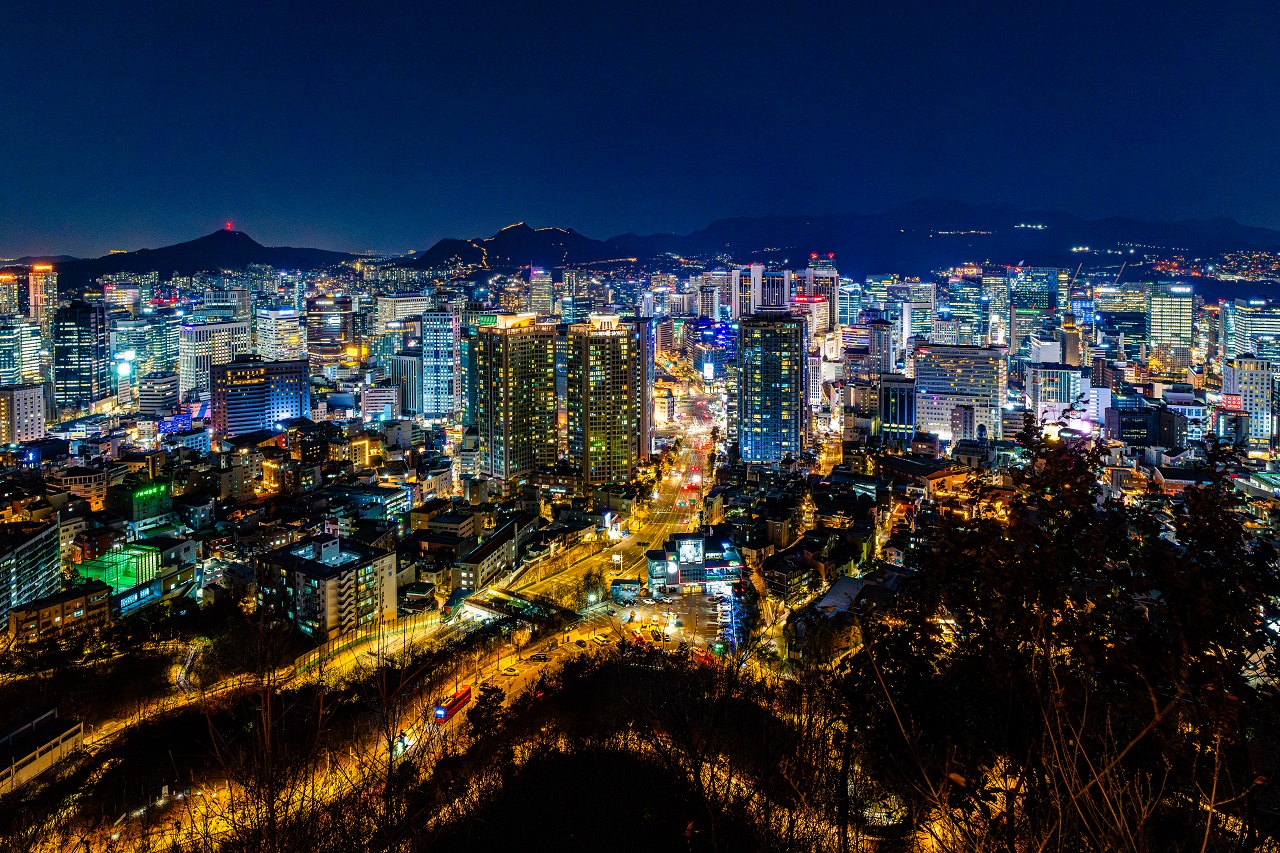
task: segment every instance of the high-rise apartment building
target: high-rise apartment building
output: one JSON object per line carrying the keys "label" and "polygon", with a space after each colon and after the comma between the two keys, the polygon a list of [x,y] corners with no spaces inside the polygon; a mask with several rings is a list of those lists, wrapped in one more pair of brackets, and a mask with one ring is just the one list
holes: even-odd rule
{"label": "high-rise apartment building", "polygon": [[581,472],[585,483],[597,484],[629,480],[648,455],[647,439],[644,433],[644,415],[651,403],[651,389],[644,377],[643,363],[648,324],[628,325],[613,313],[592,313],[586,322],[568,327],[566,348],[568,443],[569,457]]}
{"label": "high-rise apartment building", "polygon": [[47,341],[52,340],[52,335],[56,312],[59,302],[57,283],[58,277],[51,264],[37,264],[30,268],[28,276],[28,308],[30,318],[39,325],[43,339]]}
{"label": "high-rise apartment building", "polygon": [[19,280],[17,273],[0,271],[0,314],[13,315],[20,313]]}
{"label": "high-rise apartment building", "polygon": [[0,386],[0,444],[19,443],[38,440],[46,435],[45,420],[45,387],[42,383],[30,385],[10,385]]}
{"label": "high-rise apartment building", "polygon": [[250,353],[250,335],[249,324],[244,322],[215,322],[198,324],[184,324],[180,329],[179,357],[180,394],[184,397],[193,390],[210,388],[210,369],[216,365],[229,364],[236,356]]}
{"label": "high-rise apartment building", "polygon": [[54,357],[55,402],[60,409],[93,412],[100,403],[111,397],[110,358],[105,310],[101,306],[89,305],[81,301],[74,301],[56,311]]}
{"label": "high-rise apartment building", "polygon": [[0,620],[7,624],[10,608],[59,592],[62,575],[61,570],[59,524],[56,518],[51,522],[21,521],[0,524]]}
{"label": "high-rise apartment building", "polygon": [[257,353],[264,359],[270,361],[294,360],[306,357],[306,340],[301,324],[299,312],[292,306],[259,306],[255,313],[255,332]]}
{"label": "high-rise apartment building", "polygon": [[805,449],[806,427],[805,387],[807,342],[804,321],[783,310],[773,311],[763,310],[740,321],[738,352],[738,433],[741,456],[745,462],[774,463],[786,458],[798,456]]}
{"label": "high-rise apartment building", "polygon": [[237,435],[261,429],[273,429],[281,422],[310,415],[309,365],[305,359],[267,361],[257,356],[239,355],[230,363],[215,365],[211,368],[210,410],[215,433],[224,436]]}
{"label": "high-rise apartment building", "polygon": [[1003,347],[945,346],[924,342],[916,345],[913,355],[914,372],[916,387],[916,424],[918,430],[935,434],[943,441],[952,441],[952,411],[956,406],[969,405],[974,408],[976,426],[985,428],[987,439],[1001,438],[1001,414],[1007,394],[1007,350]]}
{"label": "high-rise apartment building", "polygon": [[537,323],[533,313],[520,314],[497,314],[495,325],[479,328],[476,344],[477,397],[475,406],[480,445],[482,472],[497,479],[506,480],[526,475],[541,466],[554,465],[557,455],[557,404],[555,382],[556,331],[553,325]]}

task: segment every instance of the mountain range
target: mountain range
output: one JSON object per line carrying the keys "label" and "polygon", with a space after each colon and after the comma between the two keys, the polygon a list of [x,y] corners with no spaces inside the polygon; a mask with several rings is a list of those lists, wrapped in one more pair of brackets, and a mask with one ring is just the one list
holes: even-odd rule
{"label": "mountain range", "polygon": [[[883,272],[922,274],[969,260],[1070,267],[1113,266],[1140,260],[1143,253],[1207,258],[1232,250],[1280,250],[1280,231],[1242,225],[1228,218],[1154,222],[1115,217],[1093,220],[1054,210],[1027,210],[1005,205],[973,205],[947,200],[923,200],[879,213],[720,219],[691,234],[618,235],[601,241],[566,228],[534,228],[520,222],[487,237],[442,239],[426,250],[392,262],[427,269],[446,266],[452,261],[495,271],[511,271],[531,265],[552,268],[568,265],[625,265],[639,262],[649,267],[687,268],[689,258],[697,265],[759,262],[805,266],[810,252],[833,253],[840,273],[857,277]],[[75,285],[108,273],[157,271],[164,276],[261,264],[287,269],[323,269],[359,256],[314,248],[267,247],[240,231],[221,230],[194,240],[161,248],[111,254],[95,259],[52,258],[63,280]]]}

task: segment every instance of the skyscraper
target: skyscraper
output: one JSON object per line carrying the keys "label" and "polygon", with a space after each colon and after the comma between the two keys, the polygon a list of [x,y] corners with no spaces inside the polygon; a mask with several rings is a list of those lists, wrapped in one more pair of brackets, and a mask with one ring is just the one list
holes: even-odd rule
{"label": "skyscraper", "polygon": [[551,273],[545,270],[531,267],[530,271],[529,294],[530,309],[539,316],[544,317],[552,315],[554,303],[554,292],[553,281]]}
{"label": "skyscraper", "polygon": [[41,348],[42,342],[38,325],[34,321],[18,316],[11,315],[0,318],[0,384],[7,385],[38,383],[42,380]]}
{"label": "skyscraper", "polygon": [[896,369],[896,359],[893,336],[894,329],[893,324],[885,320],[873,320],[867,324],[868,330],[870,365],[869,369],[871,376],[894,373]]}
{"label": "skyscraper", "polygon": [[640,464],[647,458],[647,440],[642,434],[643,412],[647,409],[650,393],[641,368],[647,324],[628,326],[614,313],[591,313],[587,322],[570,326],[567,333],[567,404],[569,457],[581,472],[585,483],[594,484],[624,481],[631,478]]}
{"label": "skyscraper", "polygon": [[461,410],[461,392],[459,347],[460,339],[460,319],[457,313],[446,311],[430,311],[421,314],[422,394],[420,413],[432,421],[445,421]]}
{"label": "skyscraper", "polygon": [[230,363],[237,355],[246,354],[250,352],[250,336],[248,322],[215,322],[199,324],[184,324],[180,329],[179,358],[180,392],[184,397],[194,389],[210,389],[210,371],[213,366]]}
{"label": "skyscraper", "polygon": [[111,382],[109,374],[110,358],[105,310],[100,306],[93,306],[78,300],[58,309],[55,316],[56,331],[54,357],[55,401],[60,409],[93,412],[97,404],[111,396]]}
{"label": "skyscraper", "polygon": [[534,314],[497,314],[496,325],[479,328],[476,349],[477,390],[476,417],[480,440],[481,470],[493,478],[506,480],[525,475],[539,467],[555,464],[557,454],[557,404],[555,388],[556,331],[553,325],[536,323]]}
{"label": "skyscraper", "polygon": [[51,340],[56,310],[59,303],[57,284],[57,274],[49,264],[36,264],[31,267],[28,275],[29,315],[40,327],[43,339],[47,341]]}
{"label": "skyscraper", "polygon": [[351,299],[347,297],[319,296],[306,300],[307,350],[312,372],[321,372],[327,366],[341,362],[346,354],[346,348],[355,344],[354,319]]}
{"label": "skyscraper", "polygon": [[270,361],[293,360],[306,357],[306,341],[300,322],[299,312],[292,306],[259,306],[255,313],[255,327],[257,352],[264,359]]}
{"label": "skyscraper", "polygon": [[1183,285],[1165,285],[1151,292],[1149,301],[1148,320],[1149,341],[1152,349],[1167,368],[1184,368],[1191,363],[1191,352],[1194,342],[1194,297],[1191,287]]}
{"label": "skyscraper", "polygon": [[742,318],[739,329],[738,366],[739,421],[738,432],[741,457],[746,462],[769,463],[796,456],[805,448],[805,413],[806,335],[803,321],[784,310],[763,310],[751,316]]}
{"label": "skyscraper", "polygon": [[230,363],[215,365],[211,368],[211,389],[210,410],[215,433],[226,436],[235,435],[262,429],[273,429],[276,424],[289,419],[310,416],[310,394],[308,362],[304,359],[268,361],[256,356],[239,355]]}

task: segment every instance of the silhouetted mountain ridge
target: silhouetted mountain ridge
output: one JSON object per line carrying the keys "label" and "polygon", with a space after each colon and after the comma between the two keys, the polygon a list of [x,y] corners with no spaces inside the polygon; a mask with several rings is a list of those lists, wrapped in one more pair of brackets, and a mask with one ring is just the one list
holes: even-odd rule
{"label": "silhouetted mountain ridge", "polygon": [[355,257],[346,253],[310,248],[264,246],[244,232],[223,229],[193,240],[161,248],[111,254],[93,259],[77,260],[56,264],[60,281],[75,284],[83,283],[109,273],[158,271],[164,279],[174,273],[189,275],[200,272],[242,268],[254,264],[262,264],[281,269],[313,270],[332,266]]}
{"label": "silhouetted mountain ridge", "polygon": [[[1226,217],[1158,223],[1121,217],[1091,220],[1059,211],[1021,209],[1011,205],[974,205],[943,199],[925,199],[879,213],[725,218],[689,234],[623,234],[599,241],[570,230],[512,225],[487,238],[445,239],[405,263],[421,267],[445,267],[451,259],[504,272],[534,264],[547,267],[608,262],[634,258],[649,262],[668,256],[700,259],[711,264],[718,255],[740,263],[755,260],[803,266],[809,252],[834,252],[841,273],[856,276],[888,271],[919,274],[965,261],[985,261],[1063,266],[1096,265],[1141,259],[1143,250],[1202,258],[1238,249],[1280,249],[1280,231],[1242,225]],[[1125,252],[1106,255],[1073,251],[1077,247]]]}

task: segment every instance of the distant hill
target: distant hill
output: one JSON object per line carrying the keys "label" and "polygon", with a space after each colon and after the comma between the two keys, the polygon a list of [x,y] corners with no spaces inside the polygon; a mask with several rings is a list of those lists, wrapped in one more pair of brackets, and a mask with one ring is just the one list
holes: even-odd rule
{"label": "distant hill", "polygon": [[[1059,211],[1036,211],[1001,205],[973,205],[947,200],[922,200],[881,213],[721,219],[692,234],[621,235],[598,241],[570,230],[512,225],[487,238],[445,239],[405,263],[425,267],[444,266],[452,259],[498,271],[508,271],[532,264],[548,267],[611,262],[631,258],[652,262],[668,258],[698,258],[711,265],[720,256],[739,262],[758,261],[803,266],[810,252],[834,252],[840,273],[859,277],[878,272],[921,274],[969,260],[1071,267],[1107,265],[1140,258],[1145,246],[1166,255],[1179,252],[1190,257],[1206,257],[1237,249],[1280,250],[1280,231],[1245,226],[1225,218],[1167,223],[1118,218],[1089,220]],[[1073,247],[1123,251],[1124,255],[1072,252]]]}
{"label": "distant hill", "polygon": [[60,281],[72,284],[82,284],[108,273],[157,271],[166,278],[174,273],[189,275],[199,272],[242,268],[252,264],[263,264],[282,269],[321,269],[352,259],[353,255],[314,248],[268,247],[258,243],[245,233],[231,230],[220,230],[194,240],[161,248],[111,254],[96,259],[74,260],[56,263]]}
{"label": "distant hill", "polygon": [[460,239],[448,238],[439,241],[429,249],[416,254],[406,262],[408,266],[434,268],[447,266],[455,260],[470,265],[497,270],[515,269],[532,265],[542,267],[562,267],[569,264],[610,260],[612,249],[604,242],[586,237],[572,230],[551,227],[535,229],[521,222],[502,229],[489,238]]}
{"label": "distant hill", "polygon": [[51,264],[60,264],[80,260],[76,256],[62,255],[56,256],[28,256],[11,259],[0,259],[0,268],[7,265],[20,266],[27,266],[46,263]]}

